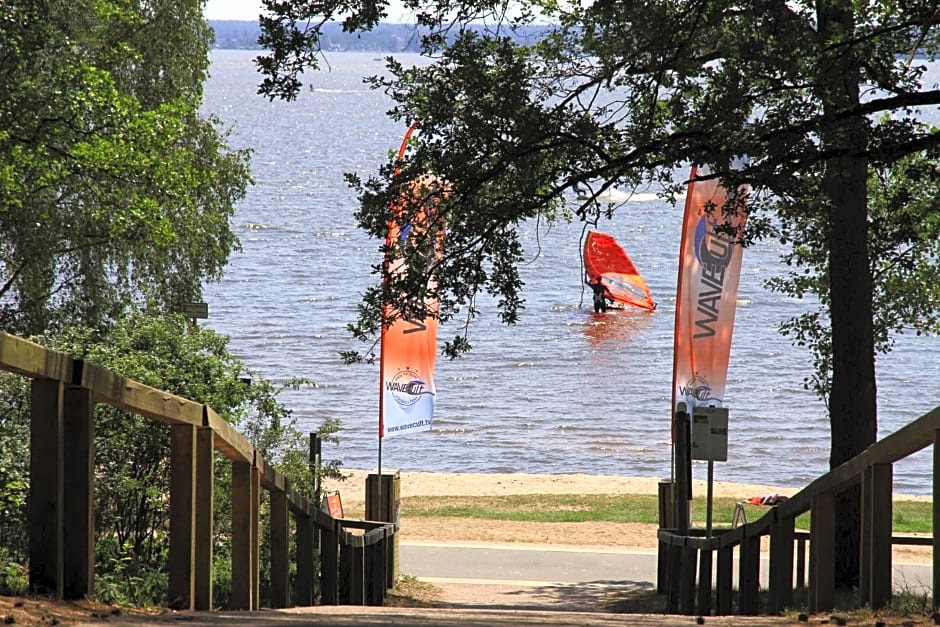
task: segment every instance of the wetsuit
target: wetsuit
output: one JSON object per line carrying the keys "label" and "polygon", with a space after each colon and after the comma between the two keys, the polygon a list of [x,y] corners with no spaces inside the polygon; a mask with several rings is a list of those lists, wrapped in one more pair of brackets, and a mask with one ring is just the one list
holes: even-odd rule
{"label": "wetsuit", "polygon": [[596,283],[588,281],[593,291],[593,304],[595,313],[599,313],[606,312],[607,308],[606,293],[606,288],[599,278]]}

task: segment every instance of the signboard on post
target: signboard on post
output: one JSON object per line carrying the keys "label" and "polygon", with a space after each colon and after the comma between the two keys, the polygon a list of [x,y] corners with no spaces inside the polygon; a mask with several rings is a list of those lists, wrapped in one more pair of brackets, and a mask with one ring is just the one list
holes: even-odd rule
{"label": "signboard on post", "polygon": [[193,319],[201,318],[202,319],[208,318],[208,304],[204,302],[200,302],[198,303],[183,303],[181,306],[181,312],[187,317]]}
{"label": "signboard on post", "polygon": [[693,407],[691,434],[691,459],[711,461],[727,461],[728,417],[728,407]]}

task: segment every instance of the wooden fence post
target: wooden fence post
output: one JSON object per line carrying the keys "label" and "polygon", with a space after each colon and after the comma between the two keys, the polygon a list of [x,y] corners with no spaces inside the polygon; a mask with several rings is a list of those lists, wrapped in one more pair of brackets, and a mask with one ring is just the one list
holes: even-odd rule
{"label": "wooden fence post", "polygon": [[681,548],[681,571],[679,585],[679,613],[686,615],[692,615],[695,610],[695,587],[698,563],[697,565],[698,549],[687,545]]}
{"label": "wooden fence post", "polygon": [[367,591],[367,605],[382,606],[389,586],[387,574],[388,567],[387,563],[389,553],[390,535],[386,527],[384,540],[367,548],[368,553],[366,557],[367,563],[371,565],[371,570],[367,574],[368,578]]}
{"label": "wooden fence post", "polygon": [[62,509],[62,577],[61,592],[64,599],[80,599],[94,593],[95,538],[94,529],[94,397],[90,390],[71,385],[64,388],[63,448]]}
{"label": "wooden fence post", "polygon": [[732,609],[733,581],[733,553],[734,547],[731,545],[720,547],[717,552],[716,579],[716,616],[731,615]]}
{"label": "wooden fence post", "polygon": [[270,490],[270,527],[269,531],[271,554],[270,572],[271,582],[271,607],[276,608],[284,608],[289,607],[289,552],[288,529],[288,503],[286,493],[280,490]]}
{"label": "wooden fence post", "polygon": [[861,502],[862,515],[860,541],[860,600],[862,605],[869,605],[874,609],[884,608],[890,601],[891,596],[893,504],[892,500],[893,478],[893,468],[891,464],[875,464],[866,469],[862,477]]}
{"label": "wooden fence post", "polygon": [[806,550],[808,541],[804,534],[797,536],[796,559],[796,588],[799,590],[805,590],[807,586],[806,575],[807,563]]}
{"label": "wooden fence post", "polygon": [[[674,494],[675,502],[675,527],[679,535],[688,535],[690,524],[690,517],[689,502],[692,498],[691,475],[691,454],[690,423],[689,414],[681,409],[675,412],[675,446],[676,481]],[[680,408],[684,408],[684,403],[679,403]]]}
{"label": "wooden fence post", "polygon": [[811,499],[811,528],[809,582],[809,612],[816,613],[832,610],[834,603],[835,575],[834,571],[835,553],[835,497],[831,494],[818,494]]}
{"label": "wooden fence post", "polygon": [[335,522],[330,530],[321,530],[320,554],[321,558],[321,604],[326,605],[339,605],[339,587],[338,583],[339,565],[339,551],[336,525]]}
{"label": "wooden fence post", "polygon": [[350,568],[348,576],[349,595],[348,602],[351,605],[365,605],[365,598],[366,581],[364,563],[365,565],[365,549],[364,545],[358,543],[349,547],[344,547],[344,554],[348,551],[350,559]]}
{"label": "wooden fence post", "polygon": [[257,458],[260,454],[256,449],[254,453],[255,459],[250,471],[250,485],[253,516],[251,518],[251,532],[252,542],[250,547],[251,551],[251,573],[253,609],[260,609],[260,522],[261,516],[260,512],[261,496],[261,471],[257,462]]}
{"label": "wooden fence post", "polygon": [[777,518],[775,513],[775,517],[771,527],[769,567],[770,605],[769,609],[771,613],[779,613],[792,604],[793,590],[794,542],[795,522],[794,518]]}
{"label": "wooden fence post", "polygon": [[173,424],[171,428],[170,485],[169,566],[168,599],[170,608],[188,610],[193,608],[195,595],[196,470],[196,455],[197,428],[188,424]]}
{"label": "wooden fence post", "polygon": [[256,473],[252,463],[239,461],[232,461],[232,609],[247,610],[257,609],[257,564],[258,548],[257,527],[259,490],[255,487]]}
{"label": "wooden fence post", "polygon": [[295,597],[294,601],[297,606],[303,607],[312,606],[314,602],[313,590],[314,574],[314,526],[311,517],[303,513],[294,513],[297,558],[295,582]]}
{"label": "wooden fence post", "polygon": [[699,554],[699,573],[698,578],[697,613],[701,616],[709,616],[712,612],[712,598],[713,558],[714,550],[702,550]]}
{"label": "wooden fence post", "polygon": [[[932,530],[940,530],[940,429],[934,431],[933,449],[932,484]],[[933,536],[932,551],[932,595],[934,612],[940,609],[940,533],[934,532]]]}
{"label": "wooden fence post", "polygon": [[746,531],[748,526],[745,526],[742,540],[739,549],[739,613],[743,615],[755,615],[759,613],[759,579],[760,557],[760,536],[749,536]]}
{"label": "wooden fence post", "polygon": [[197,432],[196,455],[196,511],[194,593],[194,607],[198,610],[211,610],[213,599],[213,570],[214,518],[214,468],[215,464],[214,441],[214,431],[210,428],[199,428]]}
{"label": "wooden fence post", "polygon": [[[675,483],[669,479],[659,482],[658,489],[659,515],[659,529],[675,529]],[[668,562],[669,546],[659,539],[657,557],[657,594],[666,594],[668,585]]]}
{"label": "wooden fence post", "polygon": [[32,591],[40,594],[54,592],[61,595],[62,568],[63,434],[64,384],[60,381],[45,379],[34,379],[31,384],[29,516],[29,585]]}

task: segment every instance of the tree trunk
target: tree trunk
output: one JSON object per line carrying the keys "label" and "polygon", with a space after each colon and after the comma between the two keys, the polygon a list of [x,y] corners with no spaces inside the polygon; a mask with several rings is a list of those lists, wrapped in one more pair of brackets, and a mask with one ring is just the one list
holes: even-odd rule
{"label": "tree trunk", "polygon": [[[877,420],[872,317],[872,283],[867,242],[867,120],[860,117],[840,117],[839,113],[859,104],[860,71],[851,47],[839,44],[853,36],[855,24],[852,2],[847,0],[821,0],[817,5],[821,53],[816,85],[823,102],[825,119],[822,137],[824,149],[834,155],[826,161],[822,187],[829,220],[829,252],[830,304],[833,362],[832,383],[829,399],[831,430],[830,467],[835,467],[863,451],[875,441]],[[837,539],[835,573],[838,588],[857,586],[859,573],[860,491],[853,487],[837,499]]]}

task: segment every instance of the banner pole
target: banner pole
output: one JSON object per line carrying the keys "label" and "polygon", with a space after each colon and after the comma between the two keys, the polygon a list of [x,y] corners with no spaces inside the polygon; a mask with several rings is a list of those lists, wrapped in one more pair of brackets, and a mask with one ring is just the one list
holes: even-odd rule
{"label": "banner pole", "polygon": [[[378,484],[377,493],[378,505],[377,510],[382,511],[382,441],[385,429],[384,418],[384,395],[385,361],[386,354],[385,337],[387,329],[386,306],[383,301],[382,308],[382,322],[380,342],[379,394],[378,458],[377,463]],[[416,119],[406,132],[400,146],[394,176],[400,174],[401,164],[405,154],[409,139],[420,123]],[[383,281],[387,281],[389,270],[389,262],[387,252],[383,264]]]}
{"label": "banner pole", "polygon": [[385,520],[381,514],[383,508],[382,505],[382,439],[380,434],[378,445],[378,474],[377,501],[378,499],[377,507],[380,519]]}

